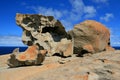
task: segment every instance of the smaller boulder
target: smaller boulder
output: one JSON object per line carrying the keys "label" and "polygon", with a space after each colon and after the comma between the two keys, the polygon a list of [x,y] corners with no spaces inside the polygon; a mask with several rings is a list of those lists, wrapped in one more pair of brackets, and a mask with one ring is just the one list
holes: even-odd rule
{"label": "smaller boulder", "polygon": [[47,50],[39,50],[39,47],[36,45],[31,45],[33,46],[29,46],[27,50],[23,52],[19,52],[19,48],[15,48],[17,49],[13,50],[13,53],[11,54],[9,59],[8,60],[8,66],[13,67],[25,66],[34,65],[38,65],[42,63],[44,61],[46,53],[47,53]]}
{"label": "smaller boulder", "polygon": [[67,40],[66,38],[64,39],[63,39],[59,42],[55,51],[56,52],[60,54],[60,55],[64,57],[68,57],[72,55],[73,53],[73,44],[71,40]]}
{"label": "smaller boulder", "polygon": [[83,50],[87,51],[89,53],[94,53],[94,50],[92,45],[88,44],[83,46]]}

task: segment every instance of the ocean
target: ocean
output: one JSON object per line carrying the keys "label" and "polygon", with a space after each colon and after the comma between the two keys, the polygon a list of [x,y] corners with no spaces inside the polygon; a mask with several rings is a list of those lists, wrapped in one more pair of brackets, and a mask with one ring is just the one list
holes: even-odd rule
{"label": "ocean", "polygon": [[15,48],[19,48],[19,51],[22,52],[26,50],[28,48],[26,47],[20,47],[16,46],[12,47],[13,46],[7,47],[9,46],[3,46],[5,47],[0,46],[0,55],[2,55],[12,53]]}
{"label": "ocean", "polygon": [[[19,48],[20,52],[22,52],[26,50],[28,48],[26,47],[16,47],[18,46],[14,47],[9,46],[11,47],[6,46],[8,47],[5,46],[5,47],[0,46],[0,55],[2,55],[12,53],[15,48]],[[114,46],[116,47],[112,47],[115,48],[116,50],[120,50],[120,47]]]}

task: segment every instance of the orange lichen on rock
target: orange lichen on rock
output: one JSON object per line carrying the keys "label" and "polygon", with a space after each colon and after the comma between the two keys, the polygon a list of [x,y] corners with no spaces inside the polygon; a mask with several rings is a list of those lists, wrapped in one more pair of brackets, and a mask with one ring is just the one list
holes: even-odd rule
{"label": "orange lichen on rock", "polygon": [[26,56],[25,55],[21,55],[18,57],[22,60],[26,60]]}
{"label": "orange lichen on rock", "polygon": [[33,60],[37,57],[36,56],[39,52],[38,46],[34,45],[29,47],[28,48],[25,52],[21,52],[18,56],[17,54],[17,59],[20,60]]}
{"label": "orange lichen on rock", "polygon": [[88,80],[88,74],[84,75],[75,75],[73,79],[76,80]]}
{"label": "orange lichen on rock", "polygon": [[94,53],[94,49],[93,49],[92,45],[88,44],[88,45],[83,46],[83,49],[91,53]]}
{"label": "orange lichen on rock", "polygon": [[49,51],[45,50],[40,50],[40,52],[43,56],[44,55]]}
{"label": "orange lichen on rock", "polygon": [[[91,28],[92,28],[92,30],[96,31],[96,32],[105,34],[105,33],[109,36],[110,35],[109,30],[108,28],[107,28],[102,24],[96,21],[92,20],[87,20],[85,21],[79,24],[81,24],[87,26]],[[96,26],[97,26],[97,27],[96,28]]]}
{"label": "orange lichen on rock", "polygon": [[106,51],[115,51],[115,49],[110,46],[107,46],[106,49]]}

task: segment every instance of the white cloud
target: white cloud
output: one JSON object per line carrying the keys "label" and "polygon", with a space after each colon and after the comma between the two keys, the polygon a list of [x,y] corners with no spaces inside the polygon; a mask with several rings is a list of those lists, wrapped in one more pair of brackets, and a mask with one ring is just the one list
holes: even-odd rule
{"label": "white cloud", "polygon": [[25,46],[22,42],[21,37],[15,36],[0,36],[0,46]]}
{"label": "white cloud", "polygon": [[70,0],[70,2],[72,6],[72,11],[74,12],[81,13],[79,12],[84,11],[84,8],[85,6],[82,0]]}
{"label": "white cloud", "polygon": [[84,9],[85,14],[86,12],[85,18],[91,18],[95,16],[96,14],[96,9],[92,6],[86,6]]}
{"label": "white cloud", "polygon": [[112,27],[108,29],[110,29],[110,41],[112,46],[120,46],[120,36],[119,29],[114,27],[115,28]]}
{"label": "white cloud", "polygon": [[101,8],[102,10],[105,6],[109,6],[109,0],[90,0],[96,4],[96,8],[99,9]]}
{"label": "white cloud", "polygon": [[108,3],[108,0],[92,0],[93,2],[98,3],[106,3],[104,4]]}
{"label": "white cloud", "polygon": [[103,20],[107,22],[111,20],[113,17],[114,19],[114,15],[111,13],[106,13],[105,16],[100,17],[100,20]]}
{"label": "white cloud", "polygon": [[81,19],[87,18],[91,18],[95,16],[96,14],[96,10],[93,6],[89,6],[84,4],[83,0],[69,0],[72,7],[70,10],[64,9],[61,10],[50,8],[39,6],[35,7],[37,6],[32,7],[32,9],[36,12],[40,14],[47,15],[51,15],[60,20],[64,25],[64,27],[65,25],[67,30],[68,30],[72,28],[74,24],[78,23],[78,21],[79,23]]}
{"label": "white cloud", "polygon": [[112,34],[111,37],[111,45],[114,46],[120,46],[120,36],[118,35]]}
{"label": "white cloud", "polygon": [[40,7],[33,7],[34,10],[38,13],[43,14],[48,16],[49,15],[53,16],[59,19],[60,17],[61,19],[62,13],[60,11],[52,8],[47,8],[39,6]]}

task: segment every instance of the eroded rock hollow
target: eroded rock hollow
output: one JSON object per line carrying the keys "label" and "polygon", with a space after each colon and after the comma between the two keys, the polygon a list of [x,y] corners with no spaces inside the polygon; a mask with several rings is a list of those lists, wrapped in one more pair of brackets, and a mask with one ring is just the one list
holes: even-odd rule
{"label": "eroded rock hollow", "polygon": [[65,30],[64,26],[63,26],[59,20],[54,19],[54,17],[52,16],[47,16],[36,14],[16,14],[16,21],[17,25],[18,25],[23,29],[23,33],[22,38],[23,43],[29,46],[34,45],[32,44],[37,44],[39,46],[39,50],[47,50],[48,52],[47,56],[48,55],[49,56],[53,55],[57,53],[61,55],[62,56],[66,56],[64,57],[71,56],[73,53],[73,46],[71,38],[67,33]]}

